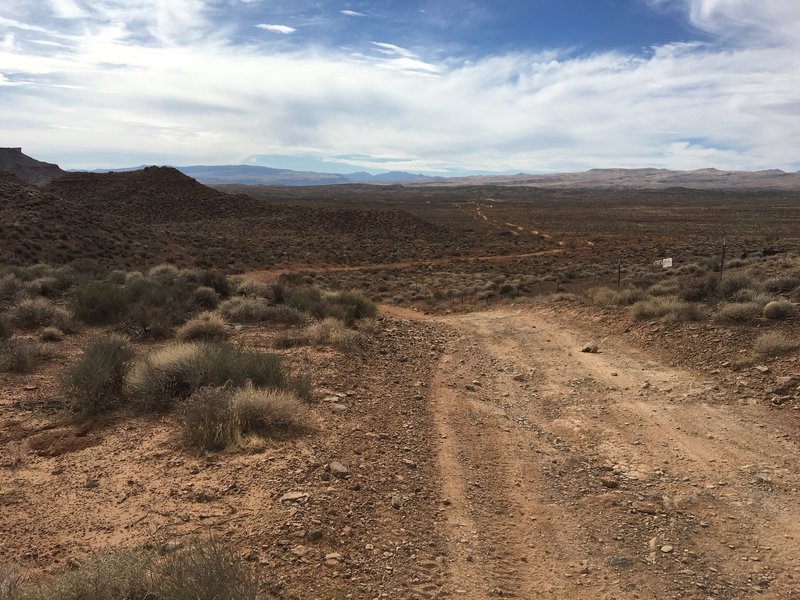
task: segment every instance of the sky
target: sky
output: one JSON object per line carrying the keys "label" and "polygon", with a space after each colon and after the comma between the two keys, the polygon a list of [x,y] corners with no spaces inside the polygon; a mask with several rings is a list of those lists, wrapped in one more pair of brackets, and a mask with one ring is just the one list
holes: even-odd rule
{"label": "sky", "polygon": [[248,164],[332,172],[400,170],[438,175],[579,171],[594,168],[716,168],[729,170],[800,169],[800,0],[0,0],[0,146],[22,146],[26,154],[73,169],[147,165]]}

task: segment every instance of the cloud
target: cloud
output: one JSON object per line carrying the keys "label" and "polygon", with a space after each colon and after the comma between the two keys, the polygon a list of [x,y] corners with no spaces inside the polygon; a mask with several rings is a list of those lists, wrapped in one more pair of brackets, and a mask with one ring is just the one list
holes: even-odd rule
{"label": "cloud", "polygon": [[[735,0],[681,2],[687,18],[711,32],[733,29],[747,33],[703,43],[665,44],[644,53],[605,52],[576,56],[555,49],[539,52],[510,52],[466,60],[437,53],[421,43],[376,41],[357,48],[341,49],[296,43],[299,34],[277,49],[255,36],[237,38],[237,24],[220,17],[220,0],[74,0],[83,13],[56,29],[50,16],[34,10],[36,3],[11,1],[0,8],[0,127],[9,143],[68,168],[129,165],[158,160],[170,163],[237,163],[259,155],[298,155],[327,159],[344,156],[356,167],[447,173],[451,169],[502,171],[555,171],[617,166],[772,168],[799,169],[800,125],[798,118],[800,66],[792,31],[776,21],[793,17],[774,7],[791,5],[778,0],[769,8],[741,9]],[[263,23],[261,29],[288,34],[293,27]],[[252,34],[252,21],[238,25]]]}
{"label": "cloud", "polygon": [[354,17],[365,17],[368,16],[364,13],[352,10],[340,10],[339,12],[344,15]]}
{"label": "cloud", "polygon": [[285,25],[273,24],[259,24],[254,27],[256,27],[268,31],[276,33],[287,35],[296,32],[296,28],[289,26]]}
{"label": "cloud", "polygon": [[690,0],[689,7],[691,21],[697,26],[705,30],[724,37],[731,37],[740,35],[744,32],[761,40],[774,42],[783,41],[800,42],[800,11],[796,0],[772,0],[755,2],[750,0]]}

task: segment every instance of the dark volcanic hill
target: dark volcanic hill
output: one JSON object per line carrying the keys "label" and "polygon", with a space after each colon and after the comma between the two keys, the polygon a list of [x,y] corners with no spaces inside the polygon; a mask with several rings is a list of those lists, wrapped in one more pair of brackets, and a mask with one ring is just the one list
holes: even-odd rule
{"label": "dark volcanic hill", "polygon": [[217,218],[258,211],[264,204],[245,196],[234,196],[220,192],[199,183],[190,177],[173,168],[165,167],[148,167],[141,170],[124,172],[96,173],[79,172],[67,174],[49,184],[45,189],[73,203],[85,205],[93,210],[108,212],[136,221],[193,221],[198,219]]}
{"label": "dark volcanic hill", "polygon": [[0,148],[0,170],[9,172],[13,174],[22,181],[33,184],[40,185],[45,184],[65,174],[57,165],[36,160],[22,153],[22,148]]}
{"label": "dark volcanic hill", "polygon": [[450,230],[401,210],[298,206],[240,195],[226,194],[207,187],[172,168],[152,167],[138,171],[113,173],[70,173],[42,188],[27,185],[10,175],[0,179],[0,225],[5,234],[0,241],[0,263],[27,264],[38,262],[81,265],[87,268],[108,269],[112,268],[143,269],[161,262],[236,270],[275,267],[288,264],[329,265],[388,262],[441,255],[458,243]]}

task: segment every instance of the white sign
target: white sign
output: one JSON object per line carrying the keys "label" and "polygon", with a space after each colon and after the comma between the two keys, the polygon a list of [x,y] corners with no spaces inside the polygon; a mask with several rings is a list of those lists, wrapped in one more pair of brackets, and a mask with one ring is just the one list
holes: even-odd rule
{"label": "white sign", "polygon": [[673,259],[671,258],[664,258],[666,259],[661,259],[654,261],[654,267],[671,268],[673,265]]}

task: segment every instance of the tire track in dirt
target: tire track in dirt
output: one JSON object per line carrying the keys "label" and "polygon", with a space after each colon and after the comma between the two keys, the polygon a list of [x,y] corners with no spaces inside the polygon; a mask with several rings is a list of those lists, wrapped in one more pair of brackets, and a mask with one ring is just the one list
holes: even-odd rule
{"label": "tire track in dirt", "polygon": [[497,310],[436,319],[452,328],[447,350],[438,366],[433,389],[441,488],[450,503],[444,521],[450,546],[450,593],[463,598],[699,598],[800,598],[800,565],[796,549],[800,538],[798,448],[785,433],[798,423],[762,407],[729,404],[722,384],[662,364],[616,340],[604,339],[599,354],[581,354],[581,346],[596,336],[562,320],[552,310]]}

